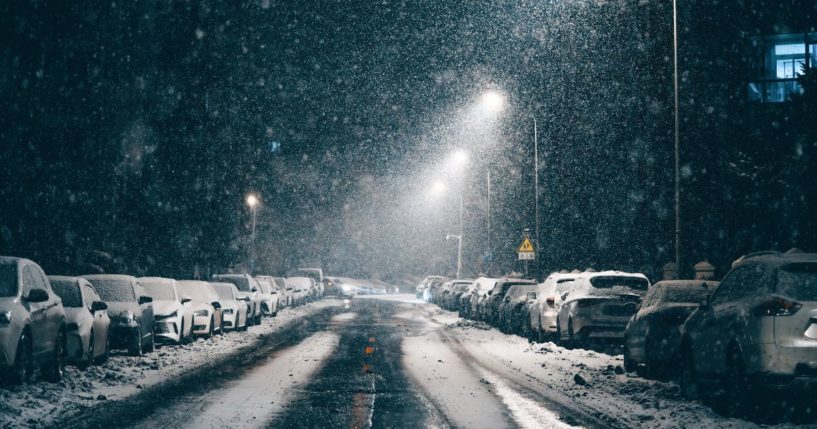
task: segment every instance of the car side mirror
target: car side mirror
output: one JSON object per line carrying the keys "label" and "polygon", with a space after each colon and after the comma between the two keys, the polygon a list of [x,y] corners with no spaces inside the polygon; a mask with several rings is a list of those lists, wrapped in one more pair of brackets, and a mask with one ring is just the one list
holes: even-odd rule
{"label": "car side mirror", "polygon": [[185,304],[191,302],[192,300],[189,296],[185,295],[180,296],[180,300],[181,304]]}
{"label": "car side mirror", "polygon": [[27,301],[33,303],[38,303],[48,301],[49,297],[48,293],[42,289],[32,289],[26,298]]}
{"label": "car side mirror", "polygon": [[258,288],[256,287],[252,287],[251,290],[253,292],[258,292]]}
{"label": "car side mirror", "polygon": [[94,313],[100,311],[107,310],[108,307],[106,303],[102,301],[94,301],[91,305],[90,311]]}
{"label": "car side mirror", "polygon": [[154,302],[153,301],[153,298],[149,296],[140,296],[138,301],[140,305],[141,305]]}
{"label": "car side mirror", "polygon": [[218,310],[221,309],[221,306],[219,302],[215,301],[210,304],[212,305],[214,309]]}

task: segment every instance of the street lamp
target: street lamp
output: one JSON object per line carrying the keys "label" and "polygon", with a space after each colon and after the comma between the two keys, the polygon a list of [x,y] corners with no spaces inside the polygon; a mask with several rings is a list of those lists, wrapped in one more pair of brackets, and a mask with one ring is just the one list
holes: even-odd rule
{"label": "street lamp", "polygon": [[675,261],[680,279],[681,269],[681,213],[680,190],[680,138],[679,131],[680,127],[679,112],[679,84],[678,61],[678,15],[677,0],[672,0],[673,16],[673,64],[674,70],[673,74],[674,94],[674,142],[675,174]]}
{"label": "street lamp", "polygon": [[480,100],[480,106],[486,110],[492,113],[498,113],[504,110],[505,104],[505,99],[504,95],[497,91],[493,90],[490,90],[483,93]]}
{"label": "street lamp", "polygon": [[255,253],[256,217],[257,207],[260,203],[260,200],[258,196],[254,194],[248,194],[246,198],[246,205],[250,208],[252,215],[251,240],[251,249],[250,270],[251,274],[254,273],[255,257],[256,251]]}
{"label": "street lamp", "polygon": [[[457,265],[457,270],[456,277],[458,280],[461,276],[462,266],[462,253],[463,221],[464,205],[462,192],[459,192],[458,198],[459,198],[459,235],[449,234],[446,235],[446,240],[454,239],[458,240]],[[432,185],[431,192],[435,195],[441,195],[447,191],[447,187],[444,182],[437,180]]]}

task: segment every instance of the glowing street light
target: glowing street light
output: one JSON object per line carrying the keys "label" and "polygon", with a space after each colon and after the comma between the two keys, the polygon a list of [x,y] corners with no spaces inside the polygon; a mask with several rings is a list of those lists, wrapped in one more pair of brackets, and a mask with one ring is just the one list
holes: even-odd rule
{"label": "glowing street light", "polygon": [[498,113],[504,110],[505,106],[505,96],[501,93],[494,90],[490,90],[483,93],[480,100],[480,106],[484,109],[490,112],[494,113]]}
{"label": "glowing street light", "polygon": [[255,248],[256,214],[258,205],[260,204],[260,198],[255,194],[247,194],[245,201],[247,205],[250,209],[252,214],[251,244],[250,274],[254,274],[255,256],[256,253]]}
{"label": "glowing street light", "polygon": [[432,185],[431,189],[431,193],[435,195],[439,195],[445,193],[447,189],[447,187],[443,181],[437,180]]}
{"label": "glowing street light", "polygon": [[469,159],[468,153],[465,150],[459,149],[455,150],[451,156],[451,162],[453,167],[460,168],[464,166],[468,163]]}

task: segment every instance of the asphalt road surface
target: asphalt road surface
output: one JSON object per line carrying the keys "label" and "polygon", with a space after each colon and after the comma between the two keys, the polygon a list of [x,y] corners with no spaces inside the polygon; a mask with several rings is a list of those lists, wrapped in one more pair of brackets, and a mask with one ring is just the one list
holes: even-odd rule
{"label": "asphalt road surface", "polygon": [[[276,334],[263,339],[252,352],[213,362],[190,374],[159,384],[123,401],[109,401],[93,411],[61,422],[60,427],[191,427],[323,428],[520,427],[612,426],[614,422],[597,420],[579,410],[567,409],[525,388],[524,383],[471,355],[443,333],[440,326],[423,316],[422,304],[385,299],[353,299],[344,307],[328,308],[314,316],[294,322]],[[424,375],[429,365],[447,362],[444,381]]]}

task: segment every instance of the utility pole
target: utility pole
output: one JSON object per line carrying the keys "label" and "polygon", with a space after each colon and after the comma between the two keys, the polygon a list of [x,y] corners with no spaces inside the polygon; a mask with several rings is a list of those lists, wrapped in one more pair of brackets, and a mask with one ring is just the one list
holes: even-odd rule
{"label": "utility pole", "polygon": [[536,117],[535,115],[531,115],[533,119],[534,129],[534,174],[535,178],[534,182],[535,202],[535,249],[536,253],[535,266],[536,276],[538,277],[539,270],[540,232],[539,201],[539,173],[538,150],[538,129]]}
{"label": "utility pole", "polygon": [[678,15],[677,0],[672,0],[673,14],[673,35],[674,83],[674,146],[675,168],[675,261],[679,276],[681,278],[682,267],[681,246],[681,213],[680,190],[680,138],[679,131],[680,127],[679,108],[679,83],[678,50]]}

